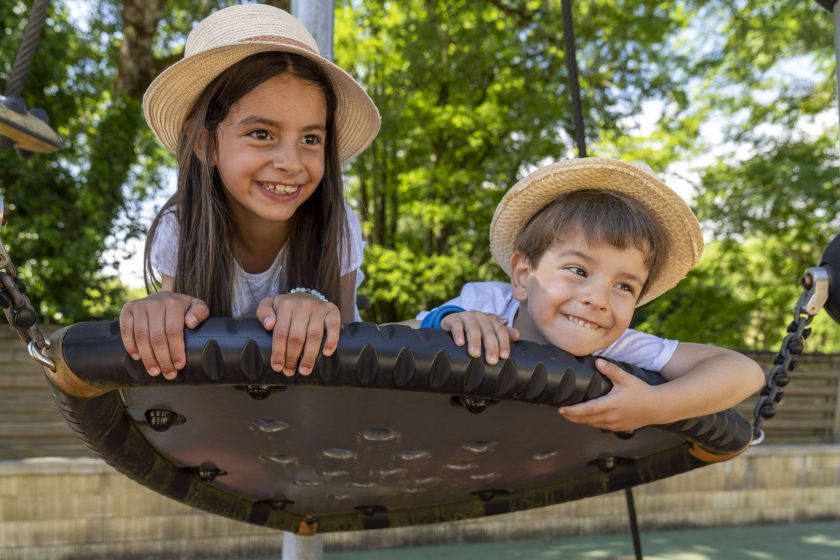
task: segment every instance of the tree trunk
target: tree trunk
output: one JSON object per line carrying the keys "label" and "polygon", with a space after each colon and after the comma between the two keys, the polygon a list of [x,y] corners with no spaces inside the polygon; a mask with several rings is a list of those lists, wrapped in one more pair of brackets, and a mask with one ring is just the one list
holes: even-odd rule
{"label": "tree trunk", "polygon": [[165,0],[123,0],[123,33],[124,39],[119,52],[119,68],[116,83],[116,92],[125,94],[134,99],[141,99],[144,92],[154,77],[158,70],[153,53],[153,42],[156,30],[164,12]]}

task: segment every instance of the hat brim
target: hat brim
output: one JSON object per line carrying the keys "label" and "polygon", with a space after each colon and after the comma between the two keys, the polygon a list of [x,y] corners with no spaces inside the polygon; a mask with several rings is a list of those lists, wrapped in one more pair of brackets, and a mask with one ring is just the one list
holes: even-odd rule
{"label": "hat brim", "polygon": [[377,108],[365,91],[348,73],[326,59],[304,48],[272,42],[254,41],[210,49],[179,61],[162,72],[150,85],[143,96],[143,110],[147,123],[161,142],[171,151],[176,152],[180,132],[188,113],[203,90],[226,69],[251,55],[272,51],[295,53],[315,62],[326,72],[337,97],[336,130],[338,155],[341,162],[348,161],[364,150],[375,139],[380,127],[380,116]]}
{"label": "hat brim", "polygon": [[491,224],[490,237],[491,253],[494,259],[508,275],[516,237],[534,214],[561,195],[587,189],[597,189],[621,193],[638,201],[649,210],[660,225],[667,239],[666,259],[660,271],[647,287],[644,296],[637,302],[637,307],[649,302],[676,285],[698,261],[703,249],[703,239],[699,223],[685,201],[659,179],[632,164],[614,160],[594,158],[583,158],[548,165],[521,180],[508,191],[496,209]]}

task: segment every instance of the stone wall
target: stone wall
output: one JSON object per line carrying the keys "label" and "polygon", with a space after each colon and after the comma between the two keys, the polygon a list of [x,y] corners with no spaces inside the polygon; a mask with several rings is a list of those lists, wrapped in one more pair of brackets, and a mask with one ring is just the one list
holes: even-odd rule
{"label": "stone wall", "polygon": [[[207,514],[156,494],[131,481],[96,458],[38,459],[0,462],[0,558],[23,559],[245,558],[271,555],[278,558],[282,537],[278,532]],[[752,449],[732,461],[706,467],[634,489],[641,530],[668,528],[840,519],[840,445],[766,445]],[[324,535],[327,550],[407,546],[423,544],[539,537],[626,531],[628,524],[623,491],[551,507],[481,519],[429,526]]]}

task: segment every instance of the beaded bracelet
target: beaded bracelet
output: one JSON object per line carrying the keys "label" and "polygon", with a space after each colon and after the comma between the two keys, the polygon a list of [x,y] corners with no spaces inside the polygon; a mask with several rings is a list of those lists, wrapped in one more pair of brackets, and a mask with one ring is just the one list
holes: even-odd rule
{"label": "beaded bracelet", "polygon": [[313,296],[324,302],[328,302],[327,298],[323,294],[316,290],[302,287],[298,287],[289,291],[289,294],[301,293],[305,293]]}

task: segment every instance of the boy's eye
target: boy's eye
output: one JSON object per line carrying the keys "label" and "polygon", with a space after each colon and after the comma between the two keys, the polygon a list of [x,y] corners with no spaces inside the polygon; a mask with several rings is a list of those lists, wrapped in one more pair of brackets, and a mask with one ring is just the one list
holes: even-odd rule
{"label": "boy's eye", "polygon": [[312,145],[316,145],[321,144],[321,139],[319,136],[315,135],[306,135],[303,140],[304,144]]}
{"label": "boy's eye", "polygon": [[620,290],[628,292],[634,295],[636,291],[634,286],[631,285],[626,283],[620,283],[619,282],[618,287]]}
{"label": "boy's eye", "polygon": [[569,266],[565,269],[572,273],[579,276],[586,277],[586,271],[583,269],[579,267],[573,266]]}
{"label": "boy's eye", "polygon": [[255,139],[260,140],[269,140],[271,137],[270,133],[264,129],[260,129],[249,132],[249,136]]}

